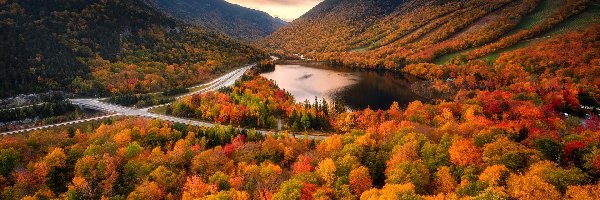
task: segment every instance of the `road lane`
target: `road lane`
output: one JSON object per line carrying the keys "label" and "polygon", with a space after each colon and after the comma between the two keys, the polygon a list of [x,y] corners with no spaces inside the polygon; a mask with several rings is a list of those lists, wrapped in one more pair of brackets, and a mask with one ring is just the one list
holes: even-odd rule
{"label": "road lane", "polygon": [[92,121],[118,116],[121,114],[112,114],[108,115],[92,118],[78,120],[65,122],[57,124],[53,124],[49,125],[36,127],[8,132],[0,133],[0,136],[12,135],[13,134],[22,133],[31,131],[40,130],[57,127],[67,125]]}
{"label": "road lane", "polygon": [[[113,114],[91,119],[85,119],[67,122],[59,124],[38,127],[3,133],[0,133],[0,135],[7,135],[43,129],[77,123],[117,116],[135,116],[162,120],[196,126],[211,127],[219,126],[219,125],[211,123],[199,121],[152,113],[147,110],[154,108],[169,105],[172,103],[138,109],[116,105],[108,103],[102,102],[101,99],[95,98],[93,99],[70,99],[72,104]],[[199,87],[204,87],[203,89],[176,97],[176,99],[181,99],[196,94],[219,90],[219,89],[232,86],[239,79],[250,69],[257,64],[252,64],[233,71],[222,76],[208,83],[192,87],[191,89]],[[323,136],[309,136],[310,139],[323,139]],[[255,130],[257,132],[261,134],[267,134],[271,131]],[[303,135],[297,135],[298,138],[303,138]],[[252,130],[250,129],[240,128],[240,130]]]}

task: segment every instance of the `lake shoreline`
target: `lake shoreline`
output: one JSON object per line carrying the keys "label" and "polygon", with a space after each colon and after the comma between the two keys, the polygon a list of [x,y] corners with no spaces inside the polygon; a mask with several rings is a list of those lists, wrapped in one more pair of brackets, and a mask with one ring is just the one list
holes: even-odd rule
{"label": "lake shoreline", "polygon": [[417,100],[427,102],[431,102],[431,100],[413,91],[411,85],[423,80],[414,77],[410,77],[406,74],[397,72],[366,70],[358,70],[337,66],[333,66],[327,63],[321,62],[302,60],[284,60],[276,63],[276,67],[273,71],[261,73],[261,76],[272,80],[278,84],[281,88],[291,93],[298,102],[303,102],[306,100],[313,101],[315,95],[319,101],[323,98],[329,101],[341,102],[349,108],[353,110],[360,110],[369,107],[373,109],[387,109],[394,102],[398,102],[402,107],[406,107],[410,102]]}

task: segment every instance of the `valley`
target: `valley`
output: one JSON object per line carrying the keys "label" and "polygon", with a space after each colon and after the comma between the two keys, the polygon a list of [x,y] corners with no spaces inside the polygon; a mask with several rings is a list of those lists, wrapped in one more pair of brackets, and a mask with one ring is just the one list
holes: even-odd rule
{"label": "valley", "polygon": [[247,8],[234,4],[229,3],[223,0],[206,0],[202,1],[186,0],[149,0],[150,4],[162,8],[167,13],[177,18],[214,30],[221,32],[233,38],[246,42],[251,42],[259,40],[269,35],[281,27],[285,26],[288,23],[280,19],[273,17],[266,13],[256,10]]}
{"label": "valley", "polygon": [[0,159],[0,199],[72,199],[151,200],[171,199],[352,200],[435,200],[440,199],[493,200],[594,200],[600,197],[600,3],[596,0],[285,0],[127,0],[0,0]]}

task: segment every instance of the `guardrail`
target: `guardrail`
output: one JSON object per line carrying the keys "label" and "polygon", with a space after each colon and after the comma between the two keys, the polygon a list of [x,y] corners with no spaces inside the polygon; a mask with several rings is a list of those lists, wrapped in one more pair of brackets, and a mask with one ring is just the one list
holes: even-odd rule
{"label": "guardrail", "polygon": [[121,114],[110,114],[112,115],[108,115],[97,117],[84,119],[72,121],[65,122],[57,124],[53,124],[49,125],[35,127],[24,129],[12,131],[8,132],[0,133],[0,136],[13,135],[11,134],[23,133],[33,131],[46,129],[61,126],[74,124],[92,121],[118,116]]}
{"label": "guardrail", "polygon": [[[69,99],[73,104],[96,110],[114,113],[112,114],[93,118],[71,121],[62,123],[43,126],[25,129],[2,133],[0,135],[8,135],[38,130],[73,124],[108,118],[121,115],[126,116],[137,116],[179,123],[196,126],[213,127],[217,126],[217,124],[206,122],[180,118],[172,116],[156,114],[148,112],[148,110],[154,108],[171,104],[171,103],[150,107],[140,109],[136,109],[123,106],[106,103],[99,101],[99,99]],[[204,86],[210,84],[208,87],[198,91],[179,96],[178,99],[179,99],[196,94],[214,90],[233,85],[247,70],[255,66],[257,64],[251,64],[236,70],[206,84]],[[237,128],[240,130],[253,130],[260,134],[265,135],[271,133],[271,131]],[[326,138],[323,136],[309,136],[310,139],[321,139]],[[305,137],[302,135],[293,135],[297,138]]]}

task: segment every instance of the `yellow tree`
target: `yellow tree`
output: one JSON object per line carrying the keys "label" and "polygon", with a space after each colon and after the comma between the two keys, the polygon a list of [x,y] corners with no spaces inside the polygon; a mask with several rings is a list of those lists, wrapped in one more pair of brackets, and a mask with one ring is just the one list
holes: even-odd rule
{"label": "yellow tree", "polygon": [[503,165],[491,165],[493,166],[488,166],[479,176],[479,180],[483,182],[487,182],[490,186],[498,186],[502,185],[502,179],[505,179],[510,174],[510,170],[506,167]]}
{"label": "yellow tree", "polygon": [[399,145],[394,148],[394,152],[391,158],[387,163],[388,167],[405,162],[409,162],[418,160],[419,158],[418,151],[419,147],[418,142],[417,140],[411,140],[402,145]]}
{"label": "yellow tree", "polygon": [[450,168],[446,166],[443,166],[438,169],[439,170],[435,173],[433,183],[434,189],[434,193],[442,193],[446,194],[453,193],[455,189],[457,184],[450,172]]}
{"label": "yellow tree", "polygon": [[334,184],[335,178],[336,167],[333,160],[331,158],[327,158],[319,163],[316,169],[317,174],[330,186]]}
{"label": "yellow tree", "polygon": [[515,199],[521,199],[525,200],[532,199],[537,199],[556,200],[561,199],[561,195],[559,191],[552,185],[546,182],[541,178],[537,176],[527,175],[511,175],[508,180],[507,185],[508,192],[510,196]]}
{"label": "yellow tree", "polygon": [[75,176],[72,181],[72,183],[68,185],[68,187],[67,198],[72,199],[79,199],[92,198],[93,194],[93,191],[90,184],[89,183],[85,178],[77,176]]}
{"label": "yellow tree", "polygon": [[330,155],[337,153],[341,151],[344,145],[343,146],[342,136],[338,135],[333,135],[328,138],[322,142],[317,146],[317,150],[320,154],[325,156]]}
{"label": "yellow tree", "polygon": [[415,186],[410,183],[405,184],[386,184],[382,189],[378,189],[374,188],[364,192],[360,197],[361,200],[370,200],[393,199],[421,199],[415,192]]}
{"label": "yellow tree", "polygon": [[67,157],[62,148],[55,148],[50,152],[40,161],[36,163],[35,164],[34,168],[35,166],[34,172],[37,177],[40,181],[41,182],[45,182],[48,178],[47,176],[51,174],[51,172],[60,168],[64,167],[66,163]]}
{"label": "yellow tree", "polygon": [[600,199],[600,182],[595,185],[573,186],[569,186],[566,193],[565,198],[565,199],[570,200],[595,200]]}
{"label": "yellow tree", "polygon": [[476,147],[471,140],[467,139],[458,139],[454,141],[449,149],[450,161],[455,164],[460,166],[477,165],[481,163],[482,156],[481,155],[481,150]]}
{"label": "yellow tree", "polygon": [[131,129],[123,129],[118,133],[113,136],[113,140],[118,144],[121,146],[124,146],[130,143],[131,141]]}
{"label": "yellow tree", "polygon": [[163,198],[164,197],[164,193],[157,183],[153,182],[145,182],[137,186],[134,191],[129,194],[127,198],[129,200],[159,200]]}
{"label": "yellow tree", "polygon": [[184,185],[183,190],[183,194],[182,198],[183,200],[187,200],[200,199],[206,196],[210,191],[210,186],[203,182],[201,177],[197,176],[191,176],[193,177],[188,177]]}

